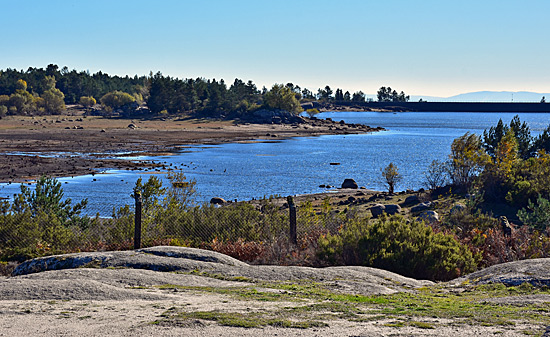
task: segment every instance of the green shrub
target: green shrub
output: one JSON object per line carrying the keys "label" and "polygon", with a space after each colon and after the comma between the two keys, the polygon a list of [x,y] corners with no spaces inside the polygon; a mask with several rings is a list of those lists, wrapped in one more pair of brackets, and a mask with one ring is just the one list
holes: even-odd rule
{"label": "green shrub", "polygon": [[105,106],[113,109],[118,108],[130,103],[135,102],[135,98],[131,95],[127,93],[119,91],[113,91],[108,93],[101,97],[100,102]]}
{"label": "green shrub", "polygon": [[333,263],[343,263],[347,265],[361,265],[374,267],[392,271],[405,276],[421,279],[448,280],[476,270],[476,262],[472,253],[466,246],[462,245],[452,236],[441,233],[434,233],[432,228],[416,221],[407,221],[402,217],[394,216],[390,218],[384,216],[372,223],[364,221],[352,222],[335,235],[329,235],[320,238],[320,258]]}
{"label": "green shrub", "polygon": [[525,224],[529,226],[538,230],[544,230],[550,226],[550,201],[544,198],[539,195],[537,199],[536,204],[529,200],[527,209],[523,209],[519,210],[517,214],[519,219]]}

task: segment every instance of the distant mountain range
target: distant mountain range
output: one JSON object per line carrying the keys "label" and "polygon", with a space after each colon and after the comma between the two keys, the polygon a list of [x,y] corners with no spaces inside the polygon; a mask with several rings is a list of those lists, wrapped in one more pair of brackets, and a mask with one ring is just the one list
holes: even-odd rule
{"label": "distant mountain range", "polygon": [[522,91],[519,92],[503,91],[498,92],[494,91],[480,91],[478,92],[474,92],[461,94],[449,97],[419,96],[411,96],[410,101],[418,101],[422,98],[424,101],[441,102],[540,102],[543,96],[545,97],[547,102],[550,102],[550,93],[541,93]]}

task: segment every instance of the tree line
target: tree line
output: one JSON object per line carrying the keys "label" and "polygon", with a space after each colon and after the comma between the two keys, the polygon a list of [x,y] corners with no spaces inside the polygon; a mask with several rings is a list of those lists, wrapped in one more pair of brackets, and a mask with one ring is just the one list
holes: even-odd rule
{"label": "tree line", "polygon": [[[274,84],[270,89],[257,87],[251,80],[245,81],[238,79],[229,84],[222,79],[188,78],[182,79],[166,76],[159,72],[145,76],[112,76],[101,71],[92,74],[88,71],[69,70],[66,66],[60,69],[58,65],[50,64],[45,69],[29,67],[26,71],[13,69],[0,70],[0,116],[10,114],[57,114],[65,109],[65,104],[80,104],[89,108],[99,102],[108,110],[118,109],[135,102],[139,105],[146,105],[153,114],[186,114],[203,117],[238,118],[261,108],[286,110],[295,113],[301,112],[300,102],[316,101],[325,102],[363,102],[370,101],[362,91],[351,93],[338,88],[334,91],[329,85],[318,89],[316,93],[292,83]],[[386,96],[380,96],[380,91],[388,91],[392,100],[408,100],[404,93],[393,95],[391,88],[382,87],[379,91],[379,100],[384,101]]]}

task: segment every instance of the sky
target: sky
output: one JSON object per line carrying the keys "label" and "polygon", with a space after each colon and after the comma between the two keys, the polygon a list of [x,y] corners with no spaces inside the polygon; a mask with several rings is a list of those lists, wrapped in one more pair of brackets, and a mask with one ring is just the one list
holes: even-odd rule
{"label": "sky", "polygon": [[191,0],[28,0],[22,1],[0,0],[0,69],[45,68],[49,63],[78,70],[100,71],[113,75],[145,75],[159,71],[168,76],[182,78],[213,78],[231,83],[236,78],[253,81],[259,87],[291,82],[314,91],[325,86],[373,94],[382,86],[388,86],[408,94],[447,97],[462,93],[486,90],[550,92],[550,1],[544,0],[488,0],[418,1],[380,0],[374,1],[276,0]]}

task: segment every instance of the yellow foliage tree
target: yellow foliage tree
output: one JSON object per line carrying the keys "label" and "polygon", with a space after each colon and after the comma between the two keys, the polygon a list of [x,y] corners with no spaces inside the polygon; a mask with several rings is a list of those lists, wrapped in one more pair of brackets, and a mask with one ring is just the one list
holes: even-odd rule
{"label": "yellow foliage tree", "polygon": [[295,93],[291,91],[291,89],[281,84],[274,84],[271,90],[265,94],[264,101],[265,99],[265,103],[269,108],[282,110],[297,114],[303,111],[300,104],[296,98]]}
{"label": "yellow foliage tree", "polygon": [[94,97],[90,96],[84,96],[80,97],[79,103],[83,106],[87,108],[89,108],[96,104],[97,103]]}
{"label": "yellow foliage tree", "polygon": [[394,193],[395,186],[398,182],[402,180],[402,176],[399,174],[397,166],[392,163],[390,163],[387,167],[382,170],[382,177],[385,184],[387,185],[389,194]]}
{"label": "yellow foliage tree", "polygon": [[25,91],[27,90],[27,82],[21,79],[19,79],[16,83],[16,90],[20,90]]}
{"label": "yellow foliage tree", "polygon": [[495,159],[494,163],[497,175],[503,179],[508,178],[512,172],[513,165],[517,162],[518,158],[518,143],[515,136],[513,129],[508,129],[498,145],[495,154]]}
{"label": "yellow foliage tree", "polygon": [[45,91],[42,96],[44,100],[44,104],[46,112],[53,114],[60,114],[64,109],[65,111],[64,95],[58,88],[54,88]]}
{"label": "yellow foliage tree", "polygon": [[485,152],[481,146],[481,140],[479,136],[468,133],[454,140],[451,146],[450,165],[450,175],[453,182],[456,185],[463,188],[467,188],[472,184],[473,180],[478,174],[482,172],[485,167],[490,161],[490,156]]}

